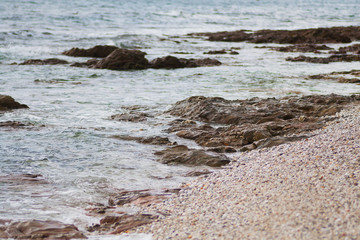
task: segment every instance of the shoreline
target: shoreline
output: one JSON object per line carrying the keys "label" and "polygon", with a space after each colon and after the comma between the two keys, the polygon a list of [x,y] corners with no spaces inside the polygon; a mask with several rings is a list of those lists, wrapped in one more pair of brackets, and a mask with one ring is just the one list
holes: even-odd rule
{"label": "shoreline", "polygon": [[157,221],[130,231],[132,232],[153,234],[153,239],[292,239],[304,239],[335,238],[354,239],[360,237],[360,190],[359,186],[360,174],[360,105],[351,105],[336,115],[338,118],[328,124],[322,129],[314,130],[315,136],[299,141],[285,144],[270,148],[255,150],[235,155],[237,160],[219,171],[199,178],[183,186],[183,190],[179,194],[161,203],[144,208],[143,212],[156,213],[162,213]]}

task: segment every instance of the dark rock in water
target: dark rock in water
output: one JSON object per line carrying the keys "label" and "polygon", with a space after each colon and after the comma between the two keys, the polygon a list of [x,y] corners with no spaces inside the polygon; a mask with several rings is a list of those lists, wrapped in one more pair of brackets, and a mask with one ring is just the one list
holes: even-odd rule
{"label": "dark rock in water", "polygon": [[153,137],[141,137],[125,136],[117,135],[115,136],[111,136],[114,138],[129,141],[135,141],[139,143],[145,144],[158,145],[173,145],[176,144],[172,142],[166,137],[161,137],[157,136]]}
{"label": "dark rock in water", "polygon": [[[187,119],[190,121],[195,120],[210,123],[198,126],[194,124],[189,125],[181,124],[187,120],[179,121],[176,125],[169,128],[180,137],[193,140],[197,143],[202,146],[214,148],[218,150],[223,147],[231,147],[240,149],[244,146],[252,146],[256,148],[260,146],[271,146],[265,142],[270,138],[269,142],[280,142],[274,137],[301,133],[317,129],[323,126],[327,120],[332,120],[330,116],[343,109],[345,105],[360,101],[360,96],[356,95],[352,96],[343,96],[332,94],[330,95],[316,95],[301,97],[287,97],[279,99],[272,98],[266,99],[255,98],[247,100],[235,100],[231,101],[216,97],[210,98],[199,96],[190,97],[182,101],[177,102],[167,113]],[[219,127],[215,128],[209,124],[226,124],[227,126]],[[290,141],[296,138],[283,138],[283,142]]]}
{"label": "dark rock in water", "polygon": [[8,121],[4,122],[0,122],[0,128],[19,128],[27,126],[26,124],[20,122],[14,121]]}
{"label": "dark rock in water", "polygon": [[206,149],[209,151],[220,153],[234,153],[238,151],[235,148],[227,146],[219,146],[221,147],[217,147]]}
{"label": "dark rock in water", "polygon": [[146,113],[134,111],[130,111],[129,113],[116,114],[111,116],[110,118],[113,120],[121,121],[136,122],[140,122],[144,121],[149,117],[151,117],[152,116]]}
{"label": "dark rock in water", "polygon": [[65,224],[57,221],[50,221],[32,220],[28,220],[30,221],[8,223],[4,226],[0,227],[0,238],[28,239],[86,239],[87,237],[73,225],[69,224]]}
{"label": "dark rock in water", "polygon": [[115,50],[120,48],[115,46],[103,45],[98,45],[88,49],[73,48],[67,51],[64,51],[62,54],[69,56],[78,57],[87,57],[100,58],[104,58],[106,57]]}
{"label": "dark rock in water", "polygon": [[70,65],[70,66],[75,67],[83,67],[92,68],[100,61],[96,59],[89,59],[88,61],[80,63],[78,62],[76,62]]}
{"label": "dark rock in water", "polygon": [[213,50],[206,52],[202,53],[205,54],[215,55],[218,54],[228,54],[235,55],[239,54],[238,52],[234,51],[231,49],[229,50],[224,49],[220,50]]}
{"label": "dark rock in water", "polygon": [[[360,83],[360,74],[360,70],[350,70],[352,71],[342,72],[335,72],[328,74],[323,74],[313,75],[306,77],[309,79],[330,80],[334,80],[339,82],[342,83]],[[350,75],[351,77],[346,77],[347,74],[348,75]],[[340,75],[345,75],[346,76],[339,76]],[[354,77],[351,76],[356,76]]]}
{"label": "dark rock in water", "polygon": [[123,70],[144,69],[148,68],[149,64],[147,59],[144,57],[146,53],[138,50],[118,49],[116,49],[110,54],[105,58],[101,60],[96,64],[95,64],[94,68],[106,69],[117,70]]}
{"label": "dark rock in water", "polygon": [[198,165],[205,165],[213,167],[219,167],[227,164],[231,161],[224,155],[211,155],[207,153],[203,150],[194,149],[190,149],[182,144],[177,146],[173,147],[154,153],[160,157],[159,162],[167,164],[173,164]]}
{"label": "dark rock in water", "polygon": [[325,45],[307,44],[297,44],[293,45],[284,47],[270,47],[271,49],[282,52],[310,52],[319,53],[321,49],[322,50],[333,50],[333,48],[331,48]]}
{"label": "dark rock in water", "polygon": [[360,55],[356,55],[340,54],[336,54],[328,57],[321,58],[315,57],[309,57],[301,55],[302,56],[294,57],[296,58],[290,57],[286,58],[286,61],[298,62],[302,62],[319,63],[326,64],[332,62],[345,62],[360,61]]}
{"label": "dark rock in water", "polygon": [[107,216],[100,220],[100,224],[95,225],[91,226],[87,229],[90,233],[95,231],[100,232],[107,232],[111,231],[110,234],[118,234],[130,229],[146,224],[150,223],[157,219],[158,217],[159,216],[148,214],[134,214],[136,215],[122,214],[124,215],[108,216]]}
{"label": "dark rock in water", "polygon": [[241,42],[246,41],[254,43],[269,43],[292,44],[298,44],[309,43],[313,44],[330,43],[348,43],[356,40],[360,40],[360,27],[351,26],[349,27],[341,27],[321,28],[311,29],[289,30],[260,30],[255,32],[251,32],[243,30],[228,32],[205,33],[201,33],[189,34],[195,36],[207,36],[209,41],[218,41]]}
{"label": "dark rock in water", "polygon": [[21,104],[13,99],[11,96],[5,95],[0,95],[0,111],[5,111],[15,109],[26,108],[30,108],[27,105],[23,104]]}
{"label": "dark rock in water", "polygon": [[348,46],[344,47],[340,47],[338,51],[339,52],[334,52],[340,54],[344,54],[348,52],[352,52],[356,54],[360,54],[360,44],[355,44]]}
{"label": "dark rock in water", "polygon": [[214,66],[221,65],[221,62],[217,60],[208,58],[202,59],[191,59],[177,58],[173,56],[167,56],[165,57],[157,58],[153,60],[149,63],[151,68],[160,69],[166,69],[187,68],[194,67],[209,66]]}
{"label": "dark rock in water", "polygon": [[12,175],[0,176],[0,183],[4,183],[23,184],[29,183],[32,184],[46,184],[49,182],[45,181],[45,180],[42,175],[38,174],[16,174]]}
{"label": "dark rock in water", "polygon": [[55,58],[50,58],[48,59],[43,60],[37,59],[31,59],[19,64],[20,65],[56,65],[62,64],[66,64],[70,63],[68,62],[67,61]]}

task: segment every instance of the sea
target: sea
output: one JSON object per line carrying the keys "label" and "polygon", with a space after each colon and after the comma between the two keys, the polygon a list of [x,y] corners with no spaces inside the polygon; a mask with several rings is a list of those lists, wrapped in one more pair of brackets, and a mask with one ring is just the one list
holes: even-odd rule
{"label": "sea", "polygon": [[[114,134],[139,137],[160,136],[196,148],[200,147],[193,142],[181,139],[164,131],[173,117],[165,113],[175,102],[197,95],[236,99],[280,97],[285,96],[334,93],[347,95],[360,93],[360,85],[331,81],[306,79],[308,75],[359,69],[359,62],[319,64],[288,62],[284,58],[298,56],[300,53],[283,53],[255,46],[279,46],[275,44],[261,44],[221,42],[210,42],[204,37],[190,37],[188,33],[244,30],[277,29],[290,29],[360,25],[360,0],[354,0],[139,0],[135,1],[115,0],[0,0],[0,94],[9,95],[30,108],[0,113],[0,122],[17,121],[32,126],[18,129],[0,128],[0,219],[23,220],[35,219],[46,220],[56,220],[76,225],[81,229],[99,221],[98,217],[88,216],[86,208],[96,203],[106,204],[111,193],[123,190],[154,189],[174,188],[192,179],[183,175],[190,171],[205,168],[162,164],[156,161],[155,151],[162,150],[165,146],[154,146],[113,138]],[[137,49],[146,52],[148,60],[169,55],[185,58],[215,58],[223,62],[221,66],[167,70],[159,69],[120,71],[71,67],[67,65],[15,65],[29,59],[59,58],[71,62],[83,62],[88,59],[64,56],[60,53],[73,47],[90,48],[96,45],[112,45],[129,49]],[[128,113],[130,108],[155,116],[143,122],[123,122],[111,120],[110,115]],[[46,183],[22,183],[1,180],[5,176],[18,176],[22,174],[40,174]],[[239,55],[204,55],[205,51],[236,48]],[[350,44],[327,44],[331,47],[345,46]],[[123,239],[120,235],[110,239]]]}

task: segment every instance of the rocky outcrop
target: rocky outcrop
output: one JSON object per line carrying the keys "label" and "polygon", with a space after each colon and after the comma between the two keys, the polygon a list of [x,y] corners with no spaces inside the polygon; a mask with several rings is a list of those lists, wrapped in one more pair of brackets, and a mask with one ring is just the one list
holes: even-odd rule
{"label": "rocky outcrop", "polygon": [[30,108],[27,105],[23,104],[21,104],[13,99],[11,96],[5,95],[0,95],[0,111],[5,111],[15,109],[26,108]]}
{"label": "rocky outcrop", "polygon": [[87,238],[78,228],[70,224],[66,224],[56,221],[29,220],[29,221],[18,222],[4,221],[0,221],[0,238],[27,239],[82,239]]}
{"label": "rocky outcrop", "polygon": [[63,52],[62,54],[69,56],[78,57],[83,57],[100,58],[104,58],[106,57],[115,50],[119,49],[119,48],[115,46],[103,45],[98,45],[88,49],[77,48],[73,48],[69,50]]}
{"label": "rocky outcrop", "polygon": [[202,59],[191,59],[177,58],[173,56],[167,56],[165,57],[157,58],[153,60],[149,63],[151,68],[160,69],[167,69],[184,68],[195,67],[210,66],[214,66],[221,65],[221,62],[217,60],[208,58]]}
{"label": "rocky outcrop", "polygon": [[146,53],[139,50],[117,49],[110,54],[106,57],[94,65],[94,68],[106,69],[117,70],[135,70],[144,69],[148,68],[149,64],[147,59],[144,57]]}
{"label": "rocky outcrop", "polygon": [[286,58],[286,61],[299,62],[319,63],[325,64],[333,62],[345,62],[360,61],[360,55],[342,54],[337,54],[322,58],[316,57],[311,57],[300,55],[302,56],[294,57],[295,58],[291,57]]}
{"label": "rocky outcrop", "polygon": [[119,215],[107,216],[100,220],[100,224],[98,224],[91,226],[87,229],[90,232],[94,232],[94,231],[102,233],[119,234],[125,231],[142,225],[147,224],[157,219],[158,217],[159,216],[148,214],[136,214],[132,215],[126,214],[122,214],[124,215]]}
{"label": "rocky outcrop", "polygon": [[334,72],[327,74],[323,74],[313,75],[306,77],[309,79],[328,80],[332,80],[337,81],[341,83],[360,83],[360,70],[352,70],[350,71],[338,72]]}
{"label": "rocky outcrop", "polygon": [[143,112],[135,111],[131,111],[127,113],[116,114],[111,116],[110,119],[118,121],[136,122],[140,122],[144,121],[149,117],[151,117],[151,115]]}
{"label": "rocky outcrop", "polygon": [[325,45],[307,44],[294,44],[296,45],[292,45],[283,47],[270,47],[270,49],[282,52],[307,52],[320,53],[320,51],[325,50],[333,50],[333,48],[331,48]]}
{"label": "rocky outcrop", "polygon": [[[171,114],[188,120],[176,121],[168,130],[168,132],[176,132],[177,136],[184,138],[193,140],[200,145],[205,147],[214,148],[220,151],[224,147],[232,147],[239,150],[248,150],[264,146],[268,146],[288,141],[292,141],[297,138],[278,138],[278,136],[287,137],[294,134],[302,134],[309,131],[317,129],[323,126],[327,120],[332,119],[330,116],[341,110],[347,104],[360,101],[360,96],[342,96],[333,94],[324,96],[316,95],[301,97],[287,97],[279,99],[272,98],[268,99],[263,99],[255,98],[247,100],[235,100],[231,101],[216,97],[210,98],[199,96],[192,97],[178,102],[167,112]],[[208,124],[199,125],[192,121],[194,120],[207,123]],[[218,127],[214,127],[209,124],[223,124],[226,126]]]}
{"label": "rocky outcrop", "polygon": [[166,137],[161,137],[157,136],[153,137],[140,137],[128,136],[120,135],[116,135],[111,137],[114,138],[127,141],[135,141],[139,143],[145,144],[158,145],[174,145],[177,144],[172,142]]}
{"label": "rocky outcrop", "polygon": [[321,28],[311,29],[289,30],[261,30],[253,32],[243,30],[228,32],[205,33],[201,33],[189,34],[195,36],[207,36],[209,41],[217,41],[240,42],[246,41],[254,43],[268,43],[291,44],[299,44],[308,43],[312,44],[331,43],[350,43],[351,41],[360,40],[360,27],[349,26],[351,27],[341,27]]}
{"label": "rocky outcrop", "polygon": [[18,65],[57,65],[62,64],[66,64],[70,63],[68,62],[67,61],[55,58],[50,58],[48,59],[43,59],[45,60],[37,59],[30,59],[23,62]]}
{"label": "rocky outcrop", "polygon": [[207,153],[203,150],[197,149],[190,149],[183,145],[179,145],[154,153],[159,156],[159,162],[167,164],[180,164],[196,166],[201,165],[205,165],[213,167],[219,167],[227,164],[231,161],[224,155],[211,155]]}
{"label": "rocky outcrop", "polygon": [[235,55],[239,54],[238,52],[233,50],[233,49],[228,50],[224,49],[220,50],[213,50],[206,52],[202,53],[205,54],[215,55],[224,54],[228,54]]}

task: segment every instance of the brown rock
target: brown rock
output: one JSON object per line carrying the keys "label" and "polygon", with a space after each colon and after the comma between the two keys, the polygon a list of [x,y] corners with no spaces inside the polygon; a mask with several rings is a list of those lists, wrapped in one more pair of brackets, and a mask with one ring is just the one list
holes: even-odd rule
{"label": "brown rock", "polygon": [[9,224],[4,227],[0,228],[0,237],[19,239],[77,239],[81,239],[88,238],[84,234],[77,229],[74,225],[68,224],[64,224],[60,222],[56,221],[48,221],[32,220],[21,222],[14,222]]}
{"label": "brown rock", "polygon": [[286,61],[299,62],[321,63],[326,64],[332,62],[345,62],[360,61],[360,55],[356,55],[340,54],[336,54],[328,57],[321,58],[317,57],[310,57],[304,56],[302,55],[294,58],[290,57],[286,58]]}
{"label": "brown rock", "polygon": [[20,104],[20,103],[15,101],[11,96],[5,95],[0,95],[0,111],[5,111],[15,109],[25,108],[29,108],[28,106],[24,104]]}
{"label": "brown rock", "polygon": [[271,47],[271,49],[282,52],[310,52],[319,53],[320,50],[333,50],[333,48],[331,48],[325,45],[307,44],[297,44],[293,45],[284,47]]}
{"label": "brown rock", "polygon": [[221,65],[221,62],[215,59],[206,58],[204,59],[191,59],[177,58],[173,56],[167,56],[165,57],[157,58],[153,60],[149,63],[151,68],[160,69],[166,69],[187,68],[196,67],[209,66],[214,66]]}
{"label": "brown rock", "polygon": [[43,60],[37,59],[31,59],[19,64],[20,65],[55,65],[64,64],[68,64],[68,62],[67,61],[55,58],[51,58]]}
{"label": "brown rock", "polygon": [[103,45],[97,45],[97,46],[87,49],[73,48],[67,51],[64,51],[62,54],[69,56],[78,57],[87,57],[100,58],[104,58],[106,57],[115,50],[119,49],[119,48],[115,46]]}
{"label": "brown rock", "polygon": [[152,117],[149,114],[141,112],[135,111],[131,111],[127,113],[125,113],[112,115],[110,118],[113,120],[120,121],[136,122],[140,122],[145,121],[148,117]]}
{"label": "brown rock", "polygon": [[160,157],[159,162],[167,164],[173,164],[198,165],[205,165],[213,167],[219,167],[227,164],[231,161],[224,155],[211,155],[207,154],[204,150],[190,149],[183,145],[180,145],[173,147],[154,153]]}
{"label": "brown rock", "polygon": [[146,53],[138,50],[118,49],[116,49],[104,59],[99,61],[94,67],[95,68],[118,70],[147,69],[149,64],[148,61],[145,57]]}
{"label": "brown rock", "polygon": [[360,27],[355,27],[352,26],[348,27],[341,27],[321,28],[311,29],[289,30],[260,30],[255,32],[251,32],[243,30],[230,32],[204,33],[189,34],[195,36],[207,36],[209,41],[220,41],[239,42],[246,41],[254,43],[269,43],[292,44],[300,44],[307,43],[311,44],[330,43],[348,43],[356,40],[360,40]]}
{"label": "brown rock", "polygon": [[96,59],[89,59],[88,61],[80,63],[78,62],[76,62],[70,65],[70,66],[75,67],[83,67],[92,68],[100,61]]}
{"label": "brown rock", "polygon": [[139,143],[145,144],[158,145],[172,145],[175,143],[173,143],[166,137],[161,137],[157,136],[153,137],[139,137],[127,136],[117,135],[115,136],[111,136],[114,138],[129,141],[135,141]]}

